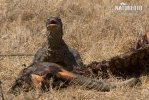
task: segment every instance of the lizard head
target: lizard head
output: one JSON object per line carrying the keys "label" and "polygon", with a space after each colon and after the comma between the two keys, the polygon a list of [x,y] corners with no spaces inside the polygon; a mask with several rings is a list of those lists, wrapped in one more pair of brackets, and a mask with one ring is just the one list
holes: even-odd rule
{"label": "lizard head", "polygon": [[60,18],[58,17],[52,16],[54,17],[50,17],[47,19],[46,26],[48,33],[51,33],[49,34],[47,35],[55,35],[56,36],[61,34],[62,36],[62,22]]}

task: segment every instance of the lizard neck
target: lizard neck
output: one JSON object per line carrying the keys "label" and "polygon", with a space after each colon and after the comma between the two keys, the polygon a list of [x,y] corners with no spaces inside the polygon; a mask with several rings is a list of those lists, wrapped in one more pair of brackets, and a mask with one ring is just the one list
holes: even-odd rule
{"label": "lizard neck", "polygon": [[64,42],[62,38],[63,35],[60,31],[59,33],[51,33],[55,35],[49,35],[47,39],[48,41],[48,48],[51,49],[58,49],[63,43]]}

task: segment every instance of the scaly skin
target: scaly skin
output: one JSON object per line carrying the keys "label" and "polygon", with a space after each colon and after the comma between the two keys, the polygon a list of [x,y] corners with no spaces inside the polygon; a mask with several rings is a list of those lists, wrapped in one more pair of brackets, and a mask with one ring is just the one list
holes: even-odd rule
{"label": "scaly skin", "polygon": [[53,77],[67,81],[73,84],[79,85],[84,87],[87,88],[93,89],[101,91],[110,91],[110,90],[119,86],[124,86],[126,85],[130,86],[134,86],[138,81],[138,79],[134,78],[131,79],[123,82],[121,83],[106,83],[100,80],[94,80],[90,78],[77,74],[75,74],[66,70],[61,66],[57,64],[48,62],[37,62],[39,63],[35,63],[22,71],[20,74],[20,75],[12,86],[10,90],[10,92],[14,92],[12,93],[18,92],[23,89],[23,90],[25,89],[27,91],[34,88],[37,88],[41,90],[44,90],[45,87],[48,88],[50,83],[49,84],[49,80]]}
{"label": "scaly skin", "polygon": [[36,62],[49,62],[56,63],[60,65],[65,66],[65,69],[71,71],[72,71],[75,66],[83,66],[83,64],[79,54],[76,50],[68,48],[68,46],[67,46],[62,38],[63,36],[63,32],[61,19],[58,17],[49,17],[51,18],[47,19],[46,25],[47,31],[47,42],[42,48],[37,51],[34,58],[33,63]]}

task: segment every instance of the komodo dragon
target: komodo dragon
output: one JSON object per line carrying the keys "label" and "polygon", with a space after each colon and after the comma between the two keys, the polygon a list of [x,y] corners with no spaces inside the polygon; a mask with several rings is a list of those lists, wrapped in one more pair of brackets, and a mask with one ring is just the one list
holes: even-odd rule
{"label": "komodo dragon", "polygon": [[60,65],[65,66],[65,69],[71,71],[73,70],[74,66],[83,66],[83,63],[79,54],[75,49],[72,49],[68,47],[62,38],[63,36],[63,27],[62,27],[63,25],[61,19],[58,17],[51,17],[47,19],[46,25],[47,33],[46,32],[47,36],[47,43],[40,49],[35,53],[35,56],[33,62],[51,62],[56,63]]}
{"label": "komodo dragon", "polygon": [[119,83],[106,83],[102,81],[98,80],[94,80],[90,78],[77,74],[75,74],[71,72],[66,70],[61,66],[57,64],[48,62],[38,62],[33,64],[27,68],[24,69],[20,74],[20,75],[12,86],[10,90],[10,92],[17,93],[21,90],[29,90],[34,88],[36,89],[45,90],[45,86],[47,88],[49,88],[49,81],[52,76],[56,78],[67,80],[68,80],[68,82],[72,84],[79,85],[83,86],[84,88],[93,89],[101,91],[108,91],[119,86],[126,86],[124,85],[130,86],[134,86],[138,81],[138,79],[134,78],[132,78],[126,81]]}

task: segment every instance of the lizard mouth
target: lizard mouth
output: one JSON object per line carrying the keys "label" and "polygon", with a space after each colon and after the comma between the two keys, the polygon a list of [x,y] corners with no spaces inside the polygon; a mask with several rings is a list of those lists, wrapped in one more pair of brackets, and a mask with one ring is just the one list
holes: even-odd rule
{"label": "lizard mouth", "polygon": [[58,23],[54,20],[52,20],[48,22],[50,23],[48,24],[52,25],[56,25]]}
{"label": "lizard mouth", "polygon": [[57,32],[61,26],[61,20],[59,18],[55,17],[51,17],[47,19],[46,26],[47,30],[51,32],[50,34],[55,34],[56,30]]}
{"label": "lizard mouth", "polygon": [[58,22],[57,21],[53,19],[54,20],[49,20],[47,23],[47,28],[51,28],[49,29],[52,30],[56,28],[57,28],[58,24]]}

